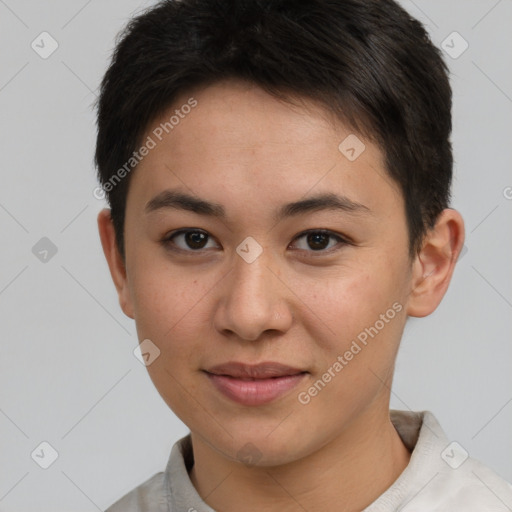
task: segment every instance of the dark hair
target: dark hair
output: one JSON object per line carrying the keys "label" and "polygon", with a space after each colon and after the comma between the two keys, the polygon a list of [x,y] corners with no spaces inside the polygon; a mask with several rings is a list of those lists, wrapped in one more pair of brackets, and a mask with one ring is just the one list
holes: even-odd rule
{"label": "dark hair", "polygon": [[111,63],[102,81],[98,103],[98,128],[95,158],[99,179],[109,202],[119,250],[124,260],[124,217],[130,173],[113,183],[114,175],[133,155],[152,121],[171,105],[177,96],[196,86],[205,86],[224,79],[239,79],[253,83],[275,96],[285,100],[294,96],[316,100],[356,132],[377,143],[383,152],[388,173],[400,187],[404,197],[411,255],[418,250],[425,234],[449,202],[453,160],[450,138],[452,97],[447,68],[440,51],[432,43],[424,27],[393,0],[164,0],[131,20],[117,39]]}

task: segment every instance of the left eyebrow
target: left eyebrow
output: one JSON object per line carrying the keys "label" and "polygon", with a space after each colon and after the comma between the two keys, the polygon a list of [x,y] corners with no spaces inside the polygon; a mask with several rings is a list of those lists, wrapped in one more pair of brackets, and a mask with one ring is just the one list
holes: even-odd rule
{"label": "left eyebrow", "polygon": [[[341,211],[352,214],[371,213],[371,210],[366,206],[362,204],[351,200],[345,196],[340,196],[333,193],[325,193],[309,198],[286,204],[281,207],[274,216],[274,221],[279,221],[285,218],[301,215],[315,211],[328,210],[334,210]],[[145,213],[149,213],[161,209],[171,208],[189,211],[201,215],[219,218],[226,219],[226,211],[222,205],[202,199],[193,196],[185,193],[173,190],[165,190],[147,202],[144,209]]]}
{"label": "left eyebrow", "polygon": [[281,207],[275,216],[275,220],[279,221],[285,218],[321,210],[333,210],[342,211],[346,213],[355,214],[365,213],[370,214],[371,210],[366,206],[360,203],[353,201],[347,197],[334,194],[335,193],[325,193],[306,199],[284,205]]}

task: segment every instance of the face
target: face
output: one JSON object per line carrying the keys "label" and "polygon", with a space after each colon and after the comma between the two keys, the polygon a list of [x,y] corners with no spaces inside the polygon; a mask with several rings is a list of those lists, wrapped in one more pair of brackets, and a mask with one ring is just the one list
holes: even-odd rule
{"label": "face", "polygon": [[[255,87],[228,81],[194,92],[195,107],[182,109],[191,96],[184,96],[146,132],[156,143],[133,172],[127,199],[125,227],[126,281],[120,293],[124,312],[135,319],[139,340],[149,339],[161,353],[147,368],[154,384],[167,404],[197,437],[224,456],[235,459],[252,442],[262,465],[284,463],[304,457],[337,438],[354,421],[373,410],[387,410],[392,371],[405,320],[411,285],[411,265],[403,197],[395,183],[387,175],[380,149],[339,122],[332,121],[320,106],[305,102],[302,106],[281,102]],[[257,381],[249,370],[236,375],[236,368],[217,370],[225,376],[212,376],[215,366],[233,362],[246,364],[278,363],[287,367],[261,366]],[[160,127],[178,110],[181,114],[167,135]]]}

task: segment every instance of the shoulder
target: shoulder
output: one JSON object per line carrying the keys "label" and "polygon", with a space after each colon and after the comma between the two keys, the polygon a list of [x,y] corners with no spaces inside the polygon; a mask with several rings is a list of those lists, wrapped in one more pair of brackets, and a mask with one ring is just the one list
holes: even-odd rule
{"label": "shoulder", "polygon": [[391,487],[363,512],[381,512],[395,510],[406,512],[510,512],[512,508],[512,485],[481,462],[471,457],[459,443],[449,441],[433,414],[428,411],[415,412],[409,411],[391,411],[391,419],[402,440],[412,453],[409,464]]}
{"label": "shoulder", "polygon": [[109,507],[105,512],[170,512],[183,509],[184,504],[200,504],[201,500],[189,478],[187,470],[187,464],[191,464],[192,451],[190,433],[175,442],[172,448],[165,471],[157,473],[125,495]]}
{"label": "shoulder", "polygon": [[512,510],[512,485],[486,465],[473,457],[457,442],[449,442],[434,416],[427,412],[424,417],[433,433],[437,432],[437,437],[432,444],[433,449],[432,454],[437,463],[432,465],[432,480],[427,494],[431,502],[436,501],[436,506],[433,510],[446,512],[455,510],[496,512]]}
{"label": "shoulder", "polygon": [[512,485],[478,460],[469,457],[458,469],[440,467],[438,472],[434,473],[430,481],[426,485],[424,492],[419,494],[415,499],[410,502],[410,507],[405,507],[403,511],[422,510],[428,510],[434,512],[454,512],[458,511],[471,512],[509,512],[512,508]]}
{"label": "shoulder", "polygon": [[135,488],[109,507],[105,512],[168,512],[168,503],[165,491],[164,478],[164,472],[159,472]]}

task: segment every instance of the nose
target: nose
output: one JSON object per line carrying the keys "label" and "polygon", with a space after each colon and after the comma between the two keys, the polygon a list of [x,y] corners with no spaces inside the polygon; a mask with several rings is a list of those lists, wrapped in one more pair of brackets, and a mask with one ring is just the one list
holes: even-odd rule
{"label": "nose", "polygon": [[293,316],[288,299],[292,293],[278,276],[275,263],[273,264],[267,256],[268,252],[264,251],[256,260],[249,263],[242,258],[236,255],[233,268],[223,281],[222,287],[220,291],[221,295],[214,317],[214,325],[217,330],[225,335],[231,333],[241,339],[249,341],[254,341],[260,338],[266,331],[283,334],[289,329],[293,321]]}

